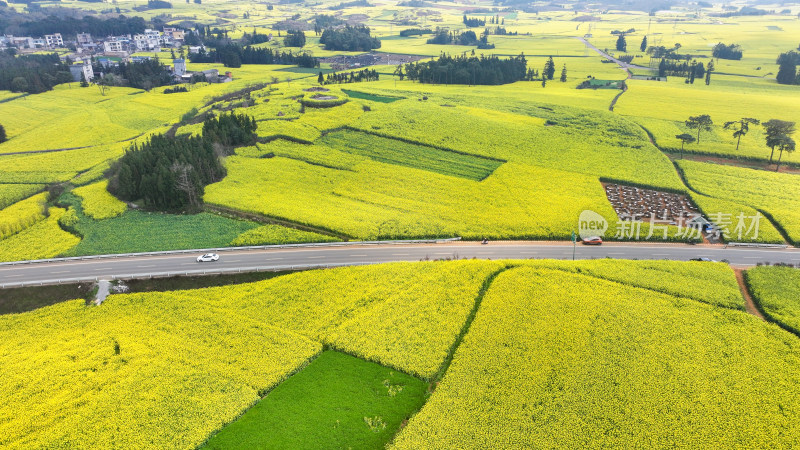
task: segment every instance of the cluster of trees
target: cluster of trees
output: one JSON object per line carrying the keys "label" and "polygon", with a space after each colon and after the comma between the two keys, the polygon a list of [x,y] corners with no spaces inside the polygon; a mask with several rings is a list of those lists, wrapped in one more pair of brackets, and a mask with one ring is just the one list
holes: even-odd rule
{"label": "cluster of trees", "polygon": [[783,84],[800,84],[800,73],[797,73],[797,66],[800,61],[800,54],[796,51],[791,51],[786,53],[781,54],[777,60],[779,67],[778,73],[776,77],[778,83]]}
{"label": "cluster of trees", "polygon": [[721,13],[712,13],[708,15],[715,17],[723,17],[750,16],[756,16],[765,15],[769,13],[765,10],[764,10],[748,6],[743,6],[740,10],[736,11]]}
{"label": "cluster of trees", "polygon": [[379,75],[376,70],[364,69],[359,71],[355,71],[338,73],[330,73],[323,78],[322,72],[319,73],[318,82],[321,84],[334,84],[353,83],[367,81],[379,81]]}
{"label": "cluster of trees", "polygon": [[524,55],[502,59],[495,56],[468,56],[464,55],[455,57],[443,54],[438,59],[430,61],[410,63],[405,66],[406,71],[405,75],[410,79],[425,83],[477,85],[497,85],[516,82],[525,79],[527,72],[527,61]]}
{"label": "cluster of trees", "polygon": [[464,25],[468,27],[483,27],[487,24],[485,19],[473,18],[468,18],[465,13],[462,20]]}
{"label": "cluster of trees", "polygon": [[184,86],[177,86],[173,88],[168,88],[163,91],[163,95],[164,94],[183,93],[188,92],[188,89]]}
{"label": "cluster of trees", "polygon": [[345,24],[345,21],[335,16],[322,14],[315,17],[315,30],[319,35],[323,30]]}
{"label": "cluster of trees", "polygon": [[514,36],[518,35],[518,32],[509,32],[506,28],[499,26],[494,27],[496,28],[486,28],[484,32],[484,35],[490,35],[488,34],[497,35],[503,35]]}
{"label": "cluster of trees", "polygon": [[[741,138],[749,132],[751,125],[757,125],[761,124],[764,128],[765,142],[767,147],[771,149],[769,163],[773,164],[775,150],[779,150],[779,156],[776,162],[776,172],[780,169],[783,152],[792,153],[796,148],[796,144],[792,136],[796,130],[796,122],[773,119],[761,123],[759,119],[751,118],[741,118],[741,119],[727,122],[723,125],[723,129],[734,130],[732,135],[736,140],[736,150],[738,151]],[[681,140],[681,159],[685,144],[700,143],[701,131],[712,131],[713,121],[709,115],[690,116],[685,122],[688,129],[697,130],[696,136],[686,133],[676,135],[677,139]]]}
{"label": "cluster of trees", "polygon": [[257,128],[257,123],[254,118],[243,114],[223,114],[218,117],[210,116],[205,119],[203,125],[203,138],[209,140],[218,145],[224,146],[226,154],[230,154],[234,146],[245,145],[254,145],[256,137],[254,134]]}
{"label": "cluster of trees", "polygon": [[479,38],[474,31],[468,30],[460,33],[456,31],[449,31],[445,29],[437,29],[434,36],[426,41],[428,44],[445,45],[453,45],[476,46],[480,49],[493,49],[494,45],[488,43],[488,34],[482,34]]}
{"label": "cluster of trees", "polygon": [[300,30],[294,30],[288,29],[284,38],[284,45],[287,47],[303,47],[306,43],[306,36],[304,32]]}
{"label": "cluster of trees", "polygon": [[671,76],[681,76],[689,78],[691,83],[693,83],[695,78],[702,78],[706,73],[705,65],[701,62],[691,61],[693,62],[671,60],[663,58],[659,64],[658,69],[658,77]]}
{"label": "cluster of trees", "polygon": [[363,26],[358,26],[352,27],[348,25],[340,29],[335,29],[329,28],[322,32],[320,39],[320,43],[324,45],[326,50],[347,51],[369,51],[375,49],[380,48],[381,44],[380,40],[371,36],[369,27]]}
{"label": "cluster of trees", "polygon": [[15,92],[39,93],[51,90],[55,85],[74,81],[73,80],[69,67],[60,60],[57,54],[15,56],[15,52],[10,49],[0,52],[0,90],[9,90]]}
{"label": "cluster of trees", "polygon": [[713,47],[712,53],[713,57],[721,59],[736,60],[741,60],[743,54],[741,49],[739,45],[735,44],[726,45],[720,42]]}
{"label": "cluster of trees", "polygon": [[2,26],[4,22],[0,21],[0,32],[6,33],[6,27],[11,34],[29,36],[40,36],[57,33],[67,36],[74,36],[79,33],[87,32],[94,36],[103,36],[142,33],[146,27],[144,19],[140,17],[126,17],[122,15],[106,19],[102,19],[91,16],[80,18],[48,16],[34,21],[29,21],[13,25]]}
{"label": "cluster of trees", "polygon": [[342,2],[336,5],[329,7],[330,10],[341,10],[350,7],[371,7],[375,6],[371,4],[366,0],[355,0],[348,2]]}
{"label": "cluster of trees", "polygon": [[618,30],[614,30],[609,33],[612,35],[618,35],[631,34],[636,32],[635,28],[631,28],[625,31]]}
{"label": "cluster of trees", "polygon": [[502,18],[498,15],[496,15],[492,17],[491,16],[489,24],[490,23],[491,24],[504,25],[504,18]]}
{"label": "cluster of trees", "polygon": [[109,183],[109,191],[121,199],[129,201],[143,200],[146,206],[157,210],[172,211],[187,209],[196,209],[200,204],[205,186],[220,180],[227,174],[220,158],[231,153],[234,145],[252,144],[255,140],[256,123],[251,117],[233,114],[209,118],[204,121],[202,137],[171,137],[157,134],[141,145],[134,144],[113,167],[113,175]]}
{"label": "cluster of trees", "polygon": [[219,62],[228,67],[234,68],[239,67],[243,64],[263,64],[265,65],[274,64],[297,65],[301,67],[312,68],[319,67],[319,60],[306,53],[294,54],[291,52],[285,52],[268,48],[257,48],[250,46],[243,47],[235,44],[229,44],[207,52],[202,50],[195,54],[189,56],[191,62],[196,63],[214,63]]}
{"label": "cluster of trees", "polygon": [[681,60],[690,60],[694,58],[694,56],[690,54],[681,54],[676,52],[681,48],[681,45],[676,43],[674,47],[670,48],[666,48],[665,46],[652,46],[646,47],[646,51],[651,57],[656,59]]}
{"label": "cluster of trees", "polygon": [[255,45],[268,42],[269,40],[269,35],[265,34],[259,34],[254,26],[252,35],[245,32],[240,42],[244,45]]}
{"label": "cluster of trees", "polygon": [[172,7],[172,3],[168,1],[160,0],[148,0],[147,3],[147,9],[171,9]]}
{"label": "cluster of trees", "polygon": [[419,35],[432,34],[433,32],[434,31],[428,28],[424,29],[416,28],[414,29],[406,29],[401,31],[400,34],[401,37],[406,37]]}
{"label": "cluster of trees", "polygon": [[150,60],[136,61],[128,63],[120,62],[118,66],[111,65],[107,67],[95,64],[94,72],[104,72],[107,74],[113,74],[127,81],[127,85],[131,87],[148,91],[152,88],[172,84],[173,80],[171,75],[170,68],[158,61],[158,59],[148,59]]}

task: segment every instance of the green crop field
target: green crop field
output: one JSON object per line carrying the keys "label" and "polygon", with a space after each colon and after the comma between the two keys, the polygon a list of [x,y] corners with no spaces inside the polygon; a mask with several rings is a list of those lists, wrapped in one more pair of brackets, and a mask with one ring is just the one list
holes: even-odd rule
{"label": "green crop field", "polygon": [[263,400],[237,420],[212,437],[203,448],[218,449],[250,447],[283,447],[302,448],[321,447],[354,448],[380,448],[390,440],[402,421],[422,406],[427,386],[420,380],[396,371],[338,352],[328,351],[323,353],[306,368],[277,387]]}

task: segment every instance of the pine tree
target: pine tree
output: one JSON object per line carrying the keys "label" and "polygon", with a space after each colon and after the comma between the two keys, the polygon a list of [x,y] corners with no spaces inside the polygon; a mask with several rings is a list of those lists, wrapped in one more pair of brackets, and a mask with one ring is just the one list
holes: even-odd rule
{"label": "pine tree", "polygon": [[707,70],[706,73],[705,79],[705,83],[706,85],[710,85],[711,77],[711,70]]}
{"label": "pine tree", "polygon": [[793,51],[787,53],[781,54],[777,61],[779,68],[776,78],[777,82],[781,84],[795,84],[797,75],[797,64],[800,59],[800,54]]}
{"label": "pine tree", "polygon": [[640,45],[640,50],[643,52],[645,52],[647,48],[647,36],[644,36]]}
{"label": "pine tree", "polygon": [[320,70],[318,77],[318,82],[320,85],[324,84],[324,77],[322,72]]}
{"label": "pine tree", "polygon": [[567,80],[567,72],[566,65],[564,64],[561,72],[560,81],[562,82],[566,82]]}
{"label": "pine tree", "polygon": [[545,77],[549,80],[552,80],[554,76],[555,70],[555,65],[552,56],[551,56],[546,63],[543,72],[543,77]]}
{"label": "pine tree", "polygon": [[4,128],[1,124],[0,126],[0,143],[7,141],[7,136]]}
{"label": "pine tree", "polygon": [[618,38],[617,42],[616,43],[616,47],[617,51],[626,52],[627,50],[626,51],[627,46],[626,41],[624,34],[621,33]]}

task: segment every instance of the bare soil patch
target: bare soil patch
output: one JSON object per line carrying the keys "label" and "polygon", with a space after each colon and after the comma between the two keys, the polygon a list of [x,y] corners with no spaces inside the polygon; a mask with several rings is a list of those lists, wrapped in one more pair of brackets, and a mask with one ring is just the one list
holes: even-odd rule
{"label": "bare soil patch", "polygon": [[700,214],[699,210],[688,197],[684,195],[611,183],[603,183],[608,198],[619,217],[631,218],[637,220],[650,221],[653,216],[658,220],[665,220],[673,224],[683,223],[692,217]]}

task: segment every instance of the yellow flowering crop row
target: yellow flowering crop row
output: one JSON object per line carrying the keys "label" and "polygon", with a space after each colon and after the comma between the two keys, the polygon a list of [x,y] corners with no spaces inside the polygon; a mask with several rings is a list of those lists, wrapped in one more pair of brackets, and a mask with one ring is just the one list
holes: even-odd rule
{"label": "yellow flowering crop row", "polygon": [[734,309],[744,310],[744,302],[734,273],[728,264],[672,261],[663,260],[625,261],[602,259],[577,261],[535,260],[525,261],[518,264],[540,268],[552,268],[601,278],[631,286],[644,288],[674,296],[688,298],[718,306]]}
{"label": "yellow flowering crop row", "polygon": [[427,378],[435,374],[462,327],[484,280],[504,264],[484,261],[460,261],[454,262],[404,263],[304,272],[246,285],[195,290],[175,294],[196,304],[257,318],[272,326],[292,331],[370,360]]}
{"label": "yellow flowering crop row", "polygon": [[800,405],[795,394],[800,390],[800,344],[794,336],[747,314],[580,275],[532,268],[516,268],[503,273],[495,279],[443,379],[425,406],[396,437],[392,448],[606,448],[629,447],[666,448],[684,447],[747,448],[759,447],[780,448],[800,445]]}
{"label": "yellow flowering crop row", "polygon": [[3,261],[10,261],[40,259],[52,258],[63,253],[77,245],[81,241],[78,237],[61,229],[58,223],[59,218],[67,211],[60,208],[50,207],[49,212],[49,217],[25,229],[20,232],[0,241],[0,253]]}
{"label": "yellow flowering crop row", "polygon": [[264,225],[244,232],[231,242],[230,246],[247,246],[277,244],[285,244],[336,241],[332,237],[316,233],[299,230],[278,225]]}
{"label": "yellow flowering crop row", "polygon": [[[338,231],[346,235],[366,239],[406,237],[459,236],[465,237],[565,239],[576,226],[579,214],[586,209],[593,209],[611,220],[616,217],[597,178],[584,175],[512,163],[504,164],[485,180],[478,182],[409,168],[366,161],[354,166],[353,170],[337,170],[287,158],[254,159],[235,156],[227,159],[228,176],[221,182],[208,186],[204,198],[206,202],[249,212],[290,219],[302,223]],[[341,165],[347,165],[351,160],[343,160]],[[314,149],[309,149],[308,154],[313,155]]]}
{"label": "yellow flowering crop row", "polygon": [[194,449],[212,433],[233,420],[260,398],[260,393],[273,387],[302,366],[323,348],[320,344],[243,316],[220,314],[213,308],[198,308],[193,303],[166,292],[112,297],[99,308],[86,308],[83,300],[69,302],[27,313],[0,317],[0,389],[4,393],[0,414],[0,448],[19,448],[74,447],[159,449],[168,448]]}
{"label": "yellow flowering crop row", "polygon": [[38,184],[0,184],[0,209],[5,208],[38,192],[44,188],[44,185]]}
{"label": "yellow flowering crop row", "polygon": [[745,279],[754,299],[762,311],[771,319],[800,334],[800,270],[788,267],[761,266],[745,271]]}
{"label": "yellow flowering crop row", "polygon": [[40,193],[12,205],[4,209],[0,210],[0,240],[1,240],[21,231],[26,228],[45,218],[46,209],[45,205],[48,197],[48,193]]}
{"label": "yellow flowering crop row", "polygon": [[85,214],[97,220],[110,218],[118,216],[126,211],[127,207],[126,203],[119,200],[109,193],[107,189],[108,181],[104,180],[88,185],[74,189],[73,193],[82,198],[82,207]]}
{"label": "yellow flowering crop row", "polygon": [[[685,160],[678,162],[690,186],[695,190],[705,195],[750,206],[770,214],[785,231],[794,243],[800,243],[800,185],[796,181],[796,175],[692,161]],[[732,231],[739,224],[735,216],[728,218],[731,222],[728,226]],[[764,218],[761,222],[767,222]],[[748,221],[745,225],[750,226]]]}

